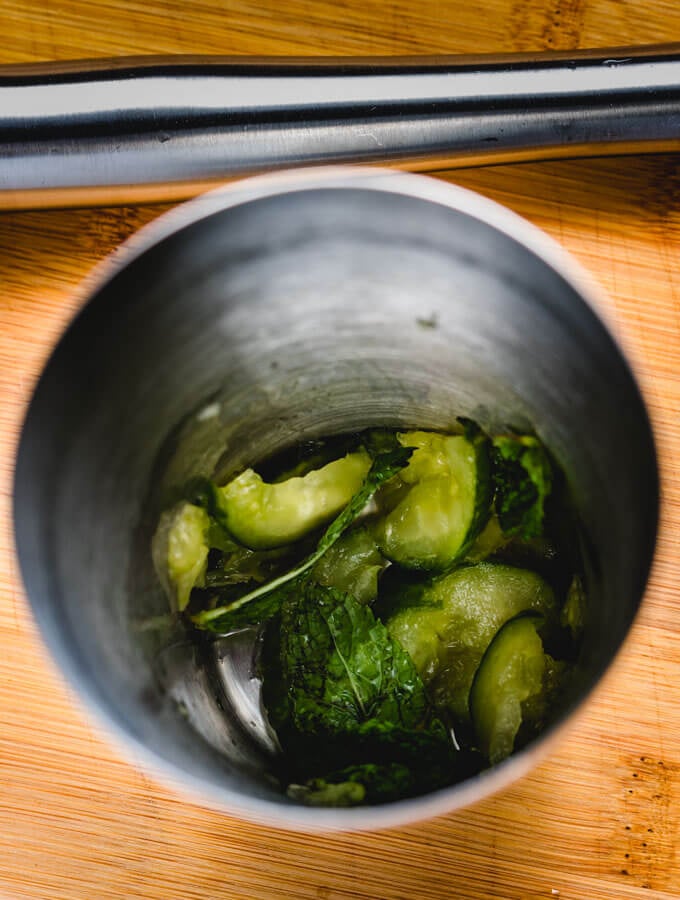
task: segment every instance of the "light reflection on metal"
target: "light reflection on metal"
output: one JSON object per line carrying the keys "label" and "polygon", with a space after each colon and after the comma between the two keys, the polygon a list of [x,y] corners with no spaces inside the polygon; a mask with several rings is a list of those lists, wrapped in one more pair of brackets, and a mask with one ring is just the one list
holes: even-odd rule
{"label": "light reflection on metal", "polygon": [[152,57],[1,67],[0,77],[0,208],[177,200],[234,177],[264,170],[332,162],[391,163],[417,169],[487,164],[532,159],[672,150],[680,147],[680,46],[548,54],[404,59]]}

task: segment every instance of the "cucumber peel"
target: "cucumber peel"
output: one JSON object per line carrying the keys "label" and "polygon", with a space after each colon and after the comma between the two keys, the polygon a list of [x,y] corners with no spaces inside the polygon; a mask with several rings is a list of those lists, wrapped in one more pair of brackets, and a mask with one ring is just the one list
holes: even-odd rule
{"label": "cucumber peel", "polygon": [[513,753],[516,736],[523,721],[523,703],[535,701],[543,693],[547,659],[538,630],[544,622],[543,616],[530,612],[514,617],[501,628],[489,646],[481,662],[470,691],[470,709],[479,747],[493,766]]}

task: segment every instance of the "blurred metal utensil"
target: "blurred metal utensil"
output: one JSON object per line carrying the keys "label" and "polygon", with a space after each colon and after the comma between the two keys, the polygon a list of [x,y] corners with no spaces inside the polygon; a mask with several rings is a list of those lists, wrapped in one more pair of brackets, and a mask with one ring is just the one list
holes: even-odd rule
{"label": "blurred metal utensil", "polygon": [[422,169],[485,164],[532,159],[672,150],[680,148],[680,45],[545,54],[405,59],[150,57],[1,67],[0,77],[0,209],[181,199],[234,176],[283,167],[330,162],[389,162]]}

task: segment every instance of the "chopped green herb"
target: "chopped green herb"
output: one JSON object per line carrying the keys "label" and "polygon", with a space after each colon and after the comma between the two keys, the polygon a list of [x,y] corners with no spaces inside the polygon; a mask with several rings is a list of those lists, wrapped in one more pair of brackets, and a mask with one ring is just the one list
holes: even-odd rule
{"label": "chopped green herb", "polygon": [[552,488],[552,468],[547,453],[538,439],[531,436],[499,436],[493,440],[493,477],[496,491],[495,504],[501,528],[506,535],[517,535],[526,539],[540,536],[543,531],[545,503]]}

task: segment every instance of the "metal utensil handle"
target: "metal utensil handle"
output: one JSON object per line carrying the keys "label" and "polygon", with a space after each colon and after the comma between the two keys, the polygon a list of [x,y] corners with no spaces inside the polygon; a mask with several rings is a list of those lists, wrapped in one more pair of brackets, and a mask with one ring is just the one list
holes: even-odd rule
{"label": "metal utensil handle", "polygon": [[408,163],[411,167],[464,166],[531,159],[662,151],[680,148],[680,44],[668,46],[552,54],[412,59],[378,59],[159,57],[0,67],[0,209],[180,199],[233,176],[283,167],[333,162]]}

